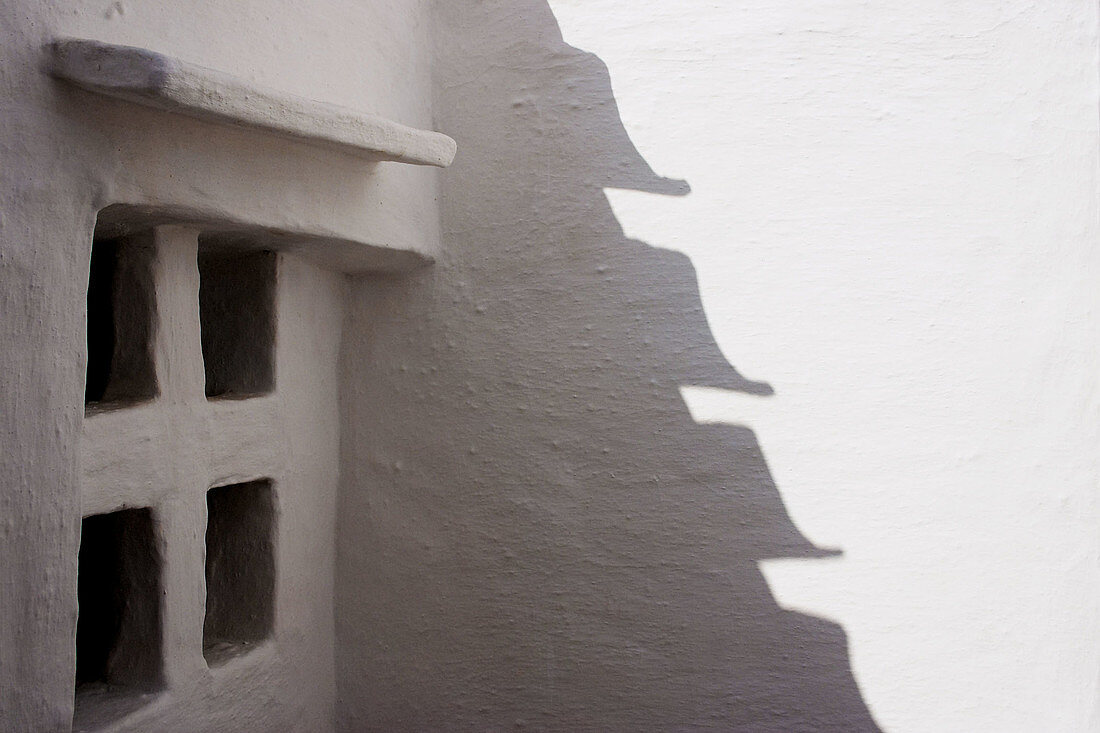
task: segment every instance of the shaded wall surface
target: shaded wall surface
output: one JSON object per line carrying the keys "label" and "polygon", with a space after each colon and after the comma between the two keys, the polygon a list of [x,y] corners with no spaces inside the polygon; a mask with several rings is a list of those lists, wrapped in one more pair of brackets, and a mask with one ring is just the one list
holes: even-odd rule
{"label": "shaded wall surface", "polygon": [[692,265],[685,256],[625,237],[602,190],[605,186],[683,197],[690,183],[663,178],[651,169],[624,132],[606,69],[599,58],[567,45],[546,2],[439,3],[436,7],[436,123],[459,141],[460,156],[442,178],[443,253],[437,265],[406,280],[354,281],[345,329],[344,482],[338,533],[338,725],[344,730],[502,729],[573,730],[745,729],[758,731],[877,730],[850,672],[844,630],[833,623],[778,607],[757,567],[766,558],[822,558],[835,553],[812,544],[791,521],[751,429],[695,424],[680,395],[680,385],[692,383],[765,397],[772,387],[743,377],[721,354],[708,327]]}

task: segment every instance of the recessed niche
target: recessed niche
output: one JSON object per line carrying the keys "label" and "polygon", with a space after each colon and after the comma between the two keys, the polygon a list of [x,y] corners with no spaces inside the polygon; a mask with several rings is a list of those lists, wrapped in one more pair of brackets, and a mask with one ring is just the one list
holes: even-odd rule
{"label": "recessed niche", "polygon": [[119,717],[145,703],[146,695],[163,688],[161,626],[161,563],[156,543],[153,516],[150,509],[141,507],[83,518],[78,563],[78,606],[76,672],[76,702],[74,725],[77,729]]}
{"label": "recessed niche", "polygon": [[87,340],[88,355],[85,397],[86,409],[115,406],[152,399],[158,394],[153,356],[153,336],[155,305],[152,267],[154,251],[150,234],[120,238],[94,238],[92,246],[88,287]]}
{"label": "recessed niche", "polygon": [[201,344],[205,368],[207,398],[241,398],[269,392],[274,388],[275,301],[276,261],[275,253],[229,251],[214,248],[201,250],[199,255]]}
{"label": "recessed niche", "polygon": [[204,654],[211,667],[243,652],[270,636],[274,619],[275,568],[274,535],[276,508],[273,488],[270,479],[211,488],[207,495],[208,520],[206,535],[206,612],[204,626]]}

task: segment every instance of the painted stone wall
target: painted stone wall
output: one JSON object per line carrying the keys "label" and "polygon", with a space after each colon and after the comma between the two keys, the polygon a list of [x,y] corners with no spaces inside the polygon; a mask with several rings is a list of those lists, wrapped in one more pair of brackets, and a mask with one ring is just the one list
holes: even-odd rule
{"label": "painted stone wall", "polygon": [[[343,277],[294,255],[281,259],[277,377],[262,425],[279,434],[252,454],[286,467],[279,504],[273,643],[212,672],[197,623],[165,637],[166,692],[105,730],[772,730],[1094,730],[1097,726],[1097,264],[1097,9],[1082,3],[921,4],[698,2],[537,0],[465,2],[291,2],[71,3],[15,0],[0,10],[0,434],[0,729],[67,732],[72,725],[81,515],[127,496],[175,492],[146,482],[106,483],[139,454],[154,477],[160,464],[148,431],[118,415],[84,416],[87,289],[95,212],[107,204],[180,202],[278,227],[315,226],[436,256],[436,265],[407,277]],[[45,77],[40,47],[67,35],[145,46],[280,90],[451,133],[461,152],[447,173],[359,161],[88,96]],[[194,426],[239,414],[192,391],[149,410],[150,426],[171,434],[174,414],[191,416],[177,456],[217,446],[200,476],[245,453]],[[168,618],[199,618],[205,557],[158,548],[177,599]],[[199,547],[201,528],[183,514],[165,533]],[[223,471],[215,480],[251,482],[262,468]],[[182,487],[195,477],[178,457],[171,463]]]}
{"label": "painted stone wall", "polygon": [[[180,2],[169,3],[13,1],[0,8],[0,325],[3,347],[0,377],[0,730],[67,732],[73,724],[74,681],[104,677],[90,664],[77,665],[78,552],[83,515],[130,507],[139,513],[85,526],[85,538],[99,545],[86,564],[122,553],[121,584],[145,582],[155,556],[162,588],[143,589],[139,640],[159,623],[163,636],[105,661],[107,682],[149,691],[75,725],[122,731],[331,730],[334,718],[334,531],[339,462],[338,353],[343,317],[344,277],[304,256],[279,255],[275,288],[274,387],[261,396],[206,400],[199,352],[199,290],[193,230],[180,258],[157,261],[156,297],[167,316],[154,329],[159,386],[155,399],[84,417],[89,271],[96,212],[109,204],[184,207],[266,228],[313,231],[427,253],[437,242],[433,175],[407,166],[370,163],[249,130],[218,126],[85,93],[46,76],[42,47],[59,36],[144,47],[287,93],[424,125],[431,96],[409,85],[409,79],[428,78],[424,9],[411,3]],[[204,636],[203,603],[220,572],[236,573],[235,558],[260,552],[273,559],[242,599],[224,597]],[[249,524],[248,496],[275,534],[235,535],[233,524]],[[210,486],[243,482],[249,488],[242,499],[207,500]],[[107,583],[119,577],[103,571],[79,592],[110,599]],[[236,335],[250,343],[271,337],[251,331],[252,312],[240,317]],[[218,655],[236,643],[258,648],[222,664]],[[232,620],[234,605],[248,609],[260,601],[240,624]],[[135,528],[122,543],[109,540],[119,527]],[[221,344],[227,362],[236,358],[231,344]],[[220,241],[199,241],[200,248],[219,250]],[[222,283],[226,298],[235,298],[235,287]]]}
{"label": "painted stone wall", "polygon": [[1093,730],[1097,712],[1097,338],[1097,47],[1095,7],[1081,3],[936,4],[520,1],[436,4],[436,113],[438,126],[456,138],[460,154],[442,179],[443,247],[438,264],[408,281],[362,280],[351,287],[344,354],[344,478],[338,538],[338,726],[343,730],[655,730],[852,731]]}
{"label": "painted stone wall", "polygon": [[579,3],[551,2],[569,43],[594,52],[608,64],[622,117],[639,149],[660,172],[688,179],[694,193],[679,201],[610,190],[608,197],[628,235],[690,255],[714,337],[732,364],[774,386],[774,396],[756,400],[686,382],[680,390],[698,423],[747,425],[755,431],[795,525],[818,544],[841,549],[844,556],[823,563],[776,559],[762,565],[769,585],[781,606],[840,622],[848,635],[852,670],[879,726],[894,731],[1097,730],[1097,334],[1097,72],[1095,3],[784,3],[641,3],[625,13],[612,2]]}

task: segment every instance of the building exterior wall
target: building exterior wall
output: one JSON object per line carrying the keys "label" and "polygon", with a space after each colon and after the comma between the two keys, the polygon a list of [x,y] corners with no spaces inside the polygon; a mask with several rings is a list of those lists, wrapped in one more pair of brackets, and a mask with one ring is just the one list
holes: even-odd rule
{"label": "building exterior wall", "polygon": [[764,574],[780,606],[839,622],[847,632],[853,674],[880,727],[890,731],[1097,730],[1097,368],[1097,52],[1095,3],[734,3],[634,4],[628,14],[612,2],[554,2],[567,42],[595,53],[607,63],[624,122],[642,153],[660,172],[689,180],[693,195],[678,201],[609,190],[612,207],[628,235],[691,256],[713,336],[733,365],[775,387],[774,396],[756,400],[685,383],[681,391],[696,422],[752,427],[794,522],[814,543],[843,550],[843,556],[827,562],[765,561]]}
{"label": "building exterior wall", "polygon": [[[104,731],[415,730],[1089,731],[1100,727],[1097,460],[1098,35],[1094,3],[935,3],[502,0],[133,3],[8,0],[0,15],[0,730],[54,732],[72,729],[81,516],[147,502],[163,517],[166,687],[133,713],[98,726]],[[137,412],[83,416],[88,272],[97,210],[117,202],[139,207],[177,205],[274,229],[322,231],[436,259],[411,275],[343,275],[305,250],[279,256],[275,392],[253,400],[207,403],[192,348],[161,400]],[[447,172],[372,162],[88,95],[43,73],[43,44],[66,35],[149,48],[285,92],[449,133],[460,152]],[[200,656],[205,489],[273,476],[278,496],[274,634],[258,649],[214,668]],[[201,231],[166,227],[153,236],[182,257],[165,264],[175,315],[159,333],[172,348],[197,341],[192,250]]]}
{"label": "building exterior wall", "polygon": [[[144,47],[284,92],[410,122],[424,122],[431,98],[409,87],[406,80],[427,75],[427,49],[415,40],[425,20],[416,3],[290,2],[74,3],[14,0],[0,9],[0,282],[3,339],[0,416],[3,437],[0,550],[0,728],[6,731],[68,731],[73,721],[78,552],[82,514],[132,503],[153,504],[163,565],[166,687],[133,713],[104,723],[101,730],[331,730],[334,718],[334,527],[339,466],[337,353],[343,319],[344,275],[314,263],[309,253],[280,255],[277,294],[276,389],[264,397],[208,403],[200,391],[161,396],[155,403],[83,418],[89,254],[98,210],[107,205],[180,206],[272,229],[309,230],[431,254],[436,220],[432,174],[397,164],[371,163],[256,132],[215,125],[89,94],[47,76],[43,45],[62,36]],[[272,642],[218,668],[208,668],[202,657],[204,491],[210,486],[274,473],[277,505],[275,615]],[[196,452],[193,467],[168,456],[188,454],[190,439],[214,446],[211,456]],[[89,480],[118,475],[120,486],[89,490]],[[177,291],[197,317],[197,290]],[[194,278],[194,256],[173,277]],[[174,446],[159,453],[156,443],[174,434]],[[128,436],[134,439],[133,453],[115,444]],[[111,457],[98,448],[100,441],[113,444]],[[148,457],[145,474],[135,456]]]}
{"label": "building exterior wall", "polygon": [[436,4],[436,108],[438,125],[460,143],[455,164],[442,175],[443,253],[435,267],[410,280],[353,287],[345,343],[344,479],[340,540],[343,729],[722,730],[1095,730],[1097,725],[1097,289],[1097,9],[1090,3],[900,4],[527,1]]}

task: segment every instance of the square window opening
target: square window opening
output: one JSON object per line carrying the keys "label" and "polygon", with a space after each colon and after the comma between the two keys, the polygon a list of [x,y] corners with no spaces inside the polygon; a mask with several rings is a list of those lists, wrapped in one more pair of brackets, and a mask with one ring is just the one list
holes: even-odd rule
{"label": "square window opening", "polygon": [[87,343],[88,355],[85,397],[86,411],[135,403],[155,398],[158,393],[153,354],[153,339],[155,308],[153,269],[154,248],[150,233],[125,237],[95,237],[92,244],[87,299]]}
{"label": "square window opening", "polygon": [[274,544],[276,513],[274,490],[269,479],[212,488],[207,493],[208,521],[206,535],[206,611],[203,633],[204,654],[209,665],[215,666],[250,649],[272,633],[274,618],[274,599],[276,575]]}
{"label": "square window opening", "polygon": [[274,388],[274,375],[276,257],[273,252],[243,252],[204,246],[199,252],[201,345],[206,377],[205,393],[208,398],[243,398],[271,392]]}
{"label": "square window opening", "polygon": [[83,518],[78,561],[78,609],[74,729],[78,730],[118,718],[146,703],[149,694],[163,688],[161,613],[161,561],[157,546],[152,511],[146,507],[90,516]]}

